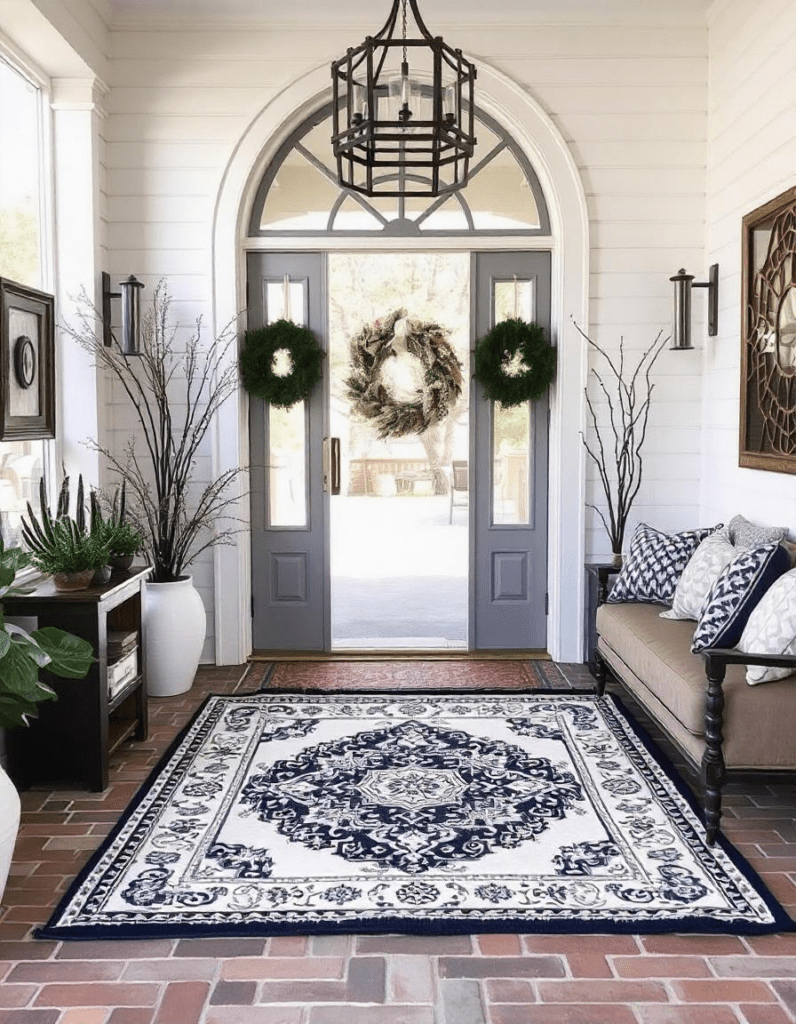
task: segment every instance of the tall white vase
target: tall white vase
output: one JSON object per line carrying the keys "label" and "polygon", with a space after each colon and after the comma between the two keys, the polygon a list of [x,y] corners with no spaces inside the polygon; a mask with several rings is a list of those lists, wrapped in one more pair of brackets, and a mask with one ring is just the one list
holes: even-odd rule
{"label": "tall white vase", "polygon": [[149,695],[155,697],[173,696],[190,690],[199,662],[206,632],[206,616],[202,599],[193,585],[191,575],[172,582],[160,583],[146,583],[146,617],[145,634],[147,689]]}
{"label": "tall white vase", "polygon": [[15,788],[1,766],[0,769],[0,901],[4,892],[20,822],[20,798]]}

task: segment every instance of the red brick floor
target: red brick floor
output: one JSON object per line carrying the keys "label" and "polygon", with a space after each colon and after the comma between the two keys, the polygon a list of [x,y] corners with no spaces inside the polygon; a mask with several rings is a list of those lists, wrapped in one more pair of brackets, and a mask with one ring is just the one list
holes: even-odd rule
{"label": "red brick floor", "polygon": [[[23,824],[0,917],[0,1024],[496,1024],[785,1024],[796,1020],[796,933],[755,938],[687,935],[639,936],[553,936],[485,935],[469,937],[336,936],[59,943],[31,939],[32,929],[43,923],[81,865],[100,842],[168,744],[207,693],[259,689],[263,668],[257,665],[241,683],[242,669],[201,669],[192,691],[184,697],[151,702],[150,740],[131,744],[113,758],[111,787],[102,795],[71,791],[31,791],[23,794]],[[792,776],[749,777],[736,779],[727,788],[724,828],[729,837],[754,865],[783,904],[796,918],[796,787]],[[580,666],[563,667],[575,687],[592,682]]]}

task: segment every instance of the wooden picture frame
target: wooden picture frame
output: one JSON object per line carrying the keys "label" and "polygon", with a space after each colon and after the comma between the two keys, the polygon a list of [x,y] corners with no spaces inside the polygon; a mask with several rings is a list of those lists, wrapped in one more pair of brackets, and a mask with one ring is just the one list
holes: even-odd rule
{"label": "wooden picture frame", "polygon": [[743,467],[796,474],[796,191],[794,187],[744,217],[742,231],[742,295],[739,465]]}
{"label": "wooden picture frame", "polygon": [[56,422],[55,395],[54,296],[0,277],[0,437],[1,441],[54,438]]}

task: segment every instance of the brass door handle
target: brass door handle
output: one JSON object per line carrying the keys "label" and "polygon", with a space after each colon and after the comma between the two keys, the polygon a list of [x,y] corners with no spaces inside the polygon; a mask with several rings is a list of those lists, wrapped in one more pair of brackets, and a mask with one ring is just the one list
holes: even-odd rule
{"label": "brass door handle", "polygon": [[323,485],[324,491],[334,495],[339,495],[341,488],[341,458],[340,439],[336,437],[324,438],[324,456]]}

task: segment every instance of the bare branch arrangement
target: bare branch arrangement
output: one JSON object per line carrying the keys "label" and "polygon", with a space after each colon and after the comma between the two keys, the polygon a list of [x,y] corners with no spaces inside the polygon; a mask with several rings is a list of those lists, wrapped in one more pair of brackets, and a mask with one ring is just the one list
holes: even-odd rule
{"label": "bare branch arrangement", "polygon": [[171,295],[162,279],[155,287],[148,310],[142,320],[142,345],[140,354],[126,354],[114,336],[112,346],[104,347],[96,328],[102,317],[84,293],[73,325],[64,324],[62,329],[95,358],[95,364],[109,369],[129,398],[141,429],[129,438],[122,456],[95,441],[93,445],[128,487],[128,517],[144,536],[144,550],[153,569],[152,582],[171,582],[181,577],[185,569],[198,554],[214,544],[228,543],[236,528],[219,524],[236,520],[230,511],[238,499],[228,491],[243,469],[228,469],[195,496],[191,483],[198,455],[216,412],[237,388],[237,361],[226,359],[236,339],[232,323],[208,344],[203,343],[201,317],[181,352],[176,348],[178,326],[170,320]]}
{"label": "bare branch arrangement", "polygon": [[606,511],[593,504],[587,504],[600,518],[606,530],[614,556],[621,555],[628,515],[641,485],[643,473],[642,448],[646,437],[648,418],[654,386],[650,379],[652,368],[669,339],[661,329],[653,342],[643,353],[634,367],[626,366],[624,339],[620,338],[618,354],[613,357],[589,337],[575,324],[576,329],[605,362],[607,372],[592,367],[591,372],[608,406],[608,423],[601,426],[588,387],[584,390],[593,441],[582,433],[582,441],[588,457],[595,466],[606,500]]}

